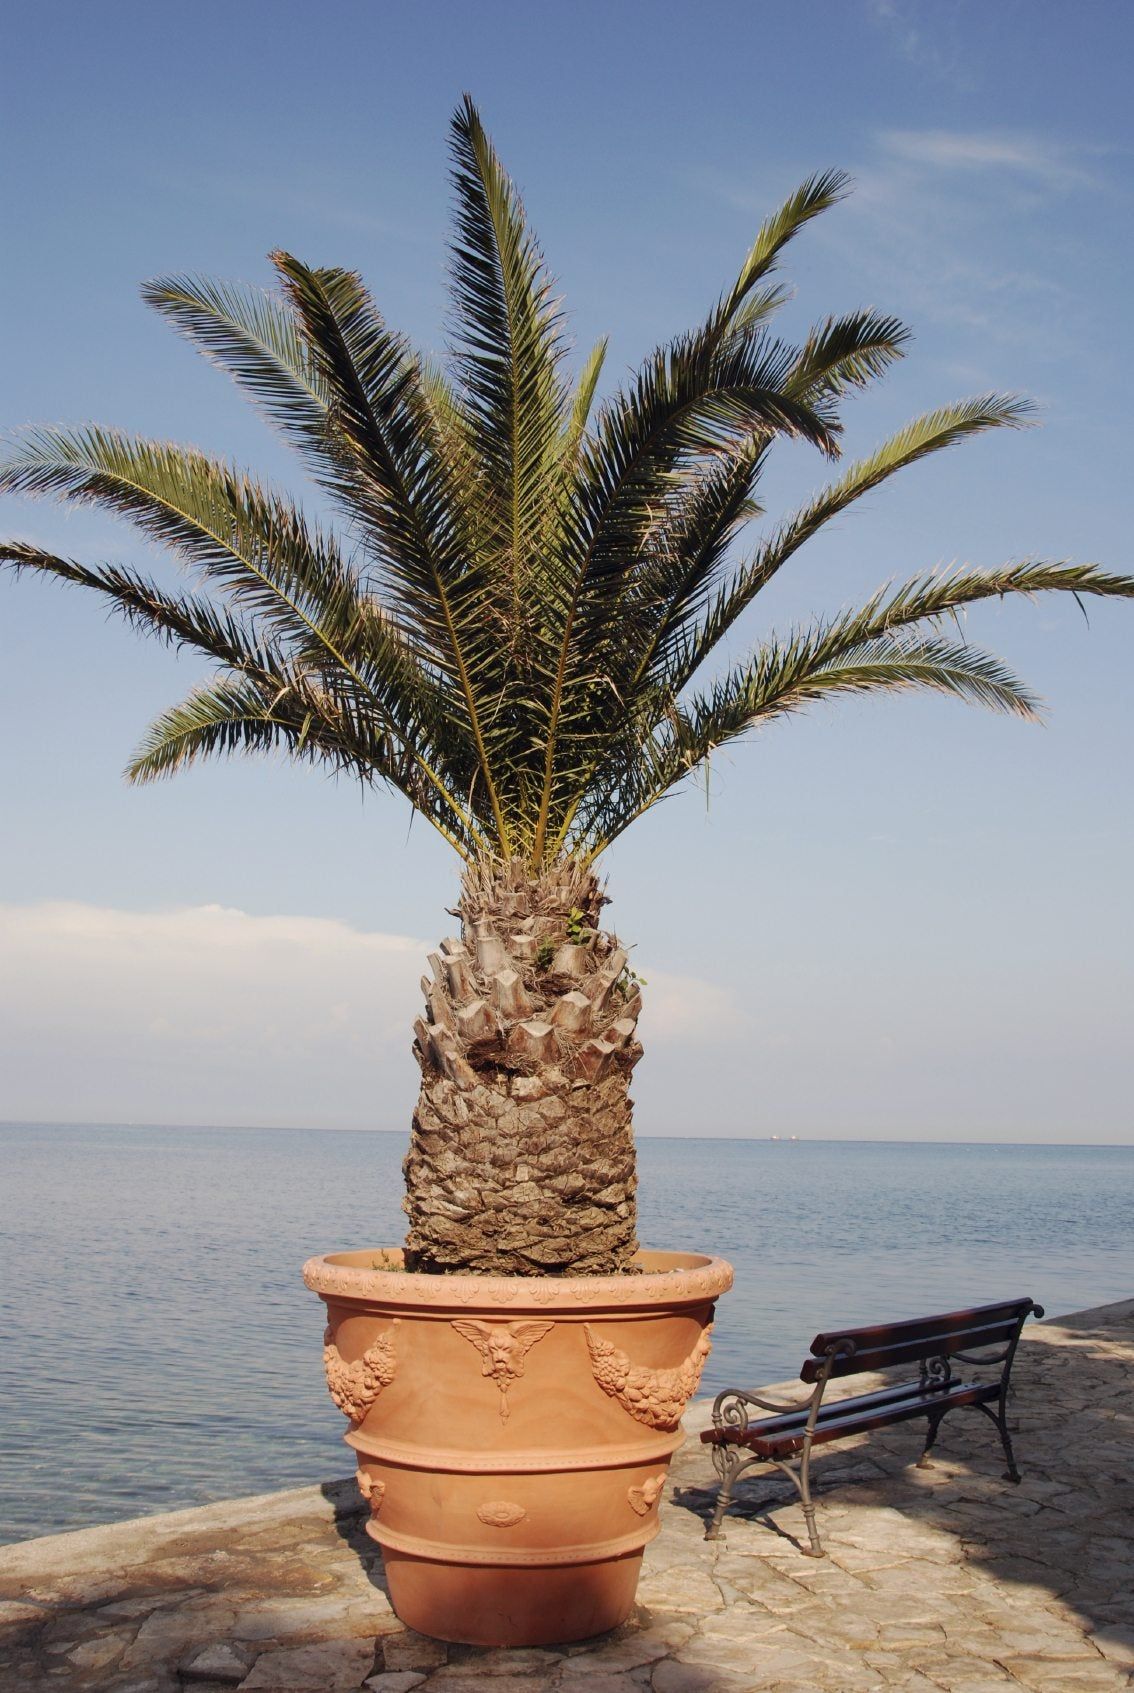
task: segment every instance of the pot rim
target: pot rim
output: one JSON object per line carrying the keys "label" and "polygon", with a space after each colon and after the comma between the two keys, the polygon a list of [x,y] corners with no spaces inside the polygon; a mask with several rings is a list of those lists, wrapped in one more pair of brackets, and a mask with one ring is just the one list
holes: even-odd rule
{"label": "pot rim", "polygon": [[[612,1306],[621,1308],[696,1303],[714,1299],[733,1285],[733,1266],[719,1257],[694,1253],[641,1250],[633,1257],[646,1273],[641,1275],[559,1276],[505,1276],[462,1273],[439,1275],[408,1272],[398,1267],[404,1256],[400,1249],[374,1247],[360,1251],[339,1251],[313,1257],[302,1266],[306,1287],[326,1299],[342,1298],[429,1309],[505,1306],[557,1310]],[[376,1268],[372,1262],[379,1255],[392,1264],[390,1268]]]}

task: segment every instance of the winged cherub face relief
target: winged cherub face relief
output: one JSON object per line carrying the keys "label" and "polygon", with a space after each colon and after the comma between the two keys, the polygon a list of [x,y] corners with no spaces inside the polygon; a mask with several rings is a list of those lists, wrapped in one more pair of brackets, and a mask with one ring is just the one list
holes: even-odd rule
{"label": "winged cherub face relief", "polygon": [[453,1319],[451,1326],[477,1349],[481,1358],[481,1374],[494,1380],[501,1394],[500,1411],[501,1422],[507,1421],[509,1414],[507,1394],[512,1383],[523,1375],[526,1356],[531,1347],[554,1327],[554,1322],[545,1320],[518,1320],[505,1323],[490,1323],[472,1319]]}

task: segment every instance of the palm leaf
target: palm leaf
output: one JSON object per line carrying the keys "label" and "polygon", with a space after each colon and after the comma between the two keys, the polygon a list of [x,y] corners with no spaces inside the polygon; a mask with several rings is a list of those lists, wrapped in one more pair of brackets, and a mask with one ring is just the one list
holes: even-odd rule
{"label": "palm leaf", "polygon": [[683,688],[765,586],[807,540],[831,520],[902,469],[973,436],[1001,427],[1017,428],[1026,425],[1033,416],[1032,404],[1014,395],[986,395],[937,409],[912,421],[864,459],[850,466],[840,477],[779,526],[708,607],[703,623],[673,663],[669,680],[674,689]]}
{"label": "palm leaf", "polygon": [[840,171],[827,171],[810,176],[762,225],[733,285],[723,297],[714,318],[723,327],[734,325],[756,287],[774,270],[785,248],[807,224],[846,197],[851,185],[849,176]]}
{"label": "palm leaf", "polygon": [[608,338],[603,337],[596,344],[589,355],[580,374],[571,403],[568,421],[562,447],[561,460],[568,469],[574,468],[590,417],[598,384],[608,349]]}
{"label": "palm leaf", "polygon": [[467,834],[459,811],[423,778],[419,767],[394,738],[382,732],[370,713],[346,696],[329,691],[311,678],[297,673],[278,679],[242,674],[221,676],[212,683],[194,689],[186,700],[157,717],[128,764],[126,774],[131,783],[147,783],[173,775],[205,759],[237,753],[266,753],[282,749],[295,758],[353,776],[367,786],[384,786],[404,795],[462,857],[469,858]]}
{"label": "palm leaf", "polygon": [[552,678],[546,725],[539,735],[544,748],[540,808],[532,852],[542,860],[552,814],[589,766],[591,749],[561,745],[562,725],[587,718],[585,699],[602,679],[601,655],[614,619],[624,611],[619,598],[653,527],[664,513],[675,480],[698,470],[705,459],[729,450],[740,437],[798,434],[833,452],[837,422],[829,407],[816,407],[786,391],[795,350],[767,339],[722,343],[708,330],[654,353],[632,387],[604,407],[582,453],[564,524],[564,563],[552,612],[557,648],[548,667]]}
{"label": "palm leaf", "polygon": [[524,597],[529,577],[540,561],[549,519],[554,513],[559,450],[566,421],[566,395],[559,369],[565,353],[560,334],[560,315],[539,246],[528,227],[519,197],[502,166],[467,95],[454,117],[451,130],[456,213],[451,275],[454,311],[454,368],[477,444],[482,484],[482,508],[488,513],[492,537],[511,596],[513,633],[517,641],[526,623]]}
{"label": "palm leaf", "polygon": [[235,669],[246,664],[263,667],[279,660],[278,650],[231,614],[204,597],[192,595],[170,596],[138,572],[113,566],[89,566],[45,551],[28,543],[12,542],[0,545],[0,563],[11,565],[16,575],[28,570],[86,588],[108,601],[134,629],[155,635],[173,648],[189,647]]}
{"label": "palm leaf", "polygon": [[714,750],[758,724],[838,693],[926,688],[1031,719],[1038,713],[1038,701],[1001,660],[931,628],[966,605],[986,599],[1053,591],[1134,600],[1134,578],[1103,571],[1097,565],[1027,562],[995,570],[930,573],[878,591],[865,605],[779,641],[773,637],[709,691],[680,704],[673,692],[654,689],[652,721],[639,720],[636,739],[623,734],[621,759],[612,757],[593,793],[580,806],[575,827],[580,843],[599,830],[600,850],[709,757]]}
{"label": "palm leaf", "polygon": [[319,544],[291,508],[275,503],[201,455],[95,431],[67,435],[56,431],[33,437],[0,475],[22,491],[54,491],[103,504],[134,518],[146,532],[173,545],[207,578],[220,584],[254,614],[245,624],[199,596],[170,597],[140,575],[111,567],[91,568],[18,542],[0,548],[0,561],[87,587],[107,598],[134,624],[244,671],[265,671],[269,686],[277,686],[285,642],[290,663],[308,671],[337,673],[354,687],[377,723],[411,752],[424,779],[464,821],[465,835],[482,842],[483,836],[456,796],[468,790],[471,746],[463,743],[445,695],[418,663],[390,617],[377,614],[325,539]]}
{"label": "palm leaf", "polygon": [[97,594],[139,628],[204,653],[219,673],[156,723],[130,769],[140,781],[222,752],[277,748],[404,794],[465,857],[521,857],[534,871],[568,854],[587,860],[727,743],[764,721],[849,692],[929,688],[1026,717],[1036,702],[1001,661],[967,646],[943,620],[988,597],[1046,592],[1134,597],[1134,580],[1090,566],[1035,561],[917,576],[881,590],[862,606],[758,646],[749,659],[707,685],[696,680],[756,597],[813,534],[899,471],[970,436],[1028,420],[1024,402],[993,394],[927,413],[840,475],[737,560],[739,532],[762,511],[759,484],[777,437],[791,434],[836,457],[845,399],[882,376],[906,346],[906,328],[882,311],[852,311],[823,318],[798,347],[773,338],[769,325],[790,291],[775,273],[789,242],[848,190],[840,172],[809,178],[761,228],[737,275],[697,327],[651,353],[632,377],[595,407],[607,344],[600,341],[568,388],[562,318],[538,241],[471,101],[463,101],[451,128],[457,215],[451,267],[455,325],[450,358],[431,364],[386,324],[357,275],[275,253],[279,293],[178,276],[146,284],[145,298],[238,383],[296,447],[349,526],[350,547],[250,476],[205,454],[96,427],[34,432],[0,468],[0,489],[91,502],[128,519],[194,571],[201,590],[176,595],[126,567],[83,565],[23,542],[0,548],[0,565],[67,581]]}
{"label": "palm leaf", "polygon": [[831,317],[810,332],[798,356],[791,378],[791,390],[809,400],[840,395],[853,388],[862,389],[882,376],[902,354],[911,332],[896,318],[868,310]]}
{"label": "palm leaf", "polygon": [[704,766],[715,751],[761,724],[842,695],[917,690],[937,692],[1028,719],[1036,717],[1039,702],[1000,659],[959,640],[891,633],[837,646],[823,633],[764,643],[753,657],[706,695],[697,695],[681,707],[671,705],[651,738],[627,747],[623,764],[611,759],[600,786],[584,803],[577,826],[577,849],[596,857],[633,822]]}
{"label": "palm leaf", "polygon": [[486,582],[461,526],[461,507],[450,486],[446,453],[438,449],[418,364],[403,341],[387,329],[356,275],[342,270],[312,270],[282,251],[272,255],[332,392],[335,427],[350,449],[336,473],[340,493],[362,524],[378,562],[385,596],[459,695],[475,748],[477,777],[489,801],[499,851],[510,853],[509,825],[502,807],[480,702],[484,683],[494,678],[498,648],[486,632],[482,615]]}
{"label": "palm leaf", "polygon": [[321,466],[327,449],[327,421],[332,396],[305,337],[284,302],[264,291],[206,278],[177,276],[151,280],[142,286],[142,299],[165,317],[208,358],[229,373],[282,432],[306,451],[314,453]]}

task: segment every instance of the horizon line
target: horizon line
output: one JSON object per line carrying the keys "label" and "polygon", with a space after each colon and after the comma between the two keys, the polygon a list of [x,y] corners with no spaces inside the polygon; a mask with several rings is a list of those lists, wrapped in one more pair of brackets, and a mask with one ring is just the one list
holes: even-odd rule
{"label": "horizon line", "polygon": [[[1057,1147],[1071,1149],[1111,1149],[1134,1150],[1134,1140],[1120,1141],[989,1139],[957,1139],[933,1137],[909,1138],[896,1135],[844,1135],[784,1133],[699,1135],[669,1131],[635,1131],[634,1139],[745,1142],[765,1144],[825,1144],[984,1147]],[[0,1118],[0,1129],[52,1129],[133,1130],[152,1129],[190,1133],[275,1133],[384,1134],[407,1138],[412,1130],[364,1126],[186,1123],[157,1123],[140,1120],[77,1121],[68,1119],[44,1119]]]}

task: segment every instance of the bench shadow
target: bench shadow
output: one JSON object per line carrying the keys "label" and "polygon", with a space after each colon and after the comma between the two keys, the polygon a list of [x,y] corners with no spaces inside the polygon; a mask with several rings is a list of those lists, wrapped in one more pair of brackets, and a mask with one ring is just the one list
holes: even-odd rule
{"label": "bench shadow", "polygon": [[[1009,1420],[1022,1482],[1007,1482],[996,1432],[980,1415],[961,1409],[946,1418],[929,1469],[916,1468],[925,1432],[917,1422],[882,1430],[815,1452],[811,1476],[824,1541],[837,1560],[841,1527],[853,1527],[854,1505],[893,1509],[913,1523],[962,1541],[964,1561],[1010,1592],[1015,1586],[1044,1590],[1074,1613],[1100,1646],[1134,1647],[1134,1300],[1101,1312],[1086,1312],[1036,1325],[1017,1355]],[[792,1485],[773,1471],[755,1468],[738,1481],[722,1530],[734,1519],[754,1521],[796,1549],[801,1541],[776,1518],[798,1504]],[[702,1447],[704,1484],[690,1479],[674,1491],[674,1503],[708,1522],[717,1496],[709,1449]],[[824,1521],[827,1502],[851,1513]]]}
{"label": "bench shadow", "polygon": [[[748,1470],[738,1481],[721,1528],[720,1544],[724,1545],[729,1521],[753,1522],[789,1549],[810,1560],[807,1535],[795,1533],[775,1515],[800,1505],[796,1489],[773,1468]],[[848,1465],[846,1451],[840,1464],[838,1454],[814,1455],[811,1473],[812,1492],[819,1510],[827,1500],[837,1500],[847,1487],[863,1481],[868,1468],[871,1487],[881,1486],[888,1473],[887,1467],[862,1461],[866,1454],[856,1451],[857,1462]],[[672,1504],[691,1513],[708,1529],[716,1503],[717,1485],[715,1476],[704,1484],[690,1483],[673,1487]]]}

